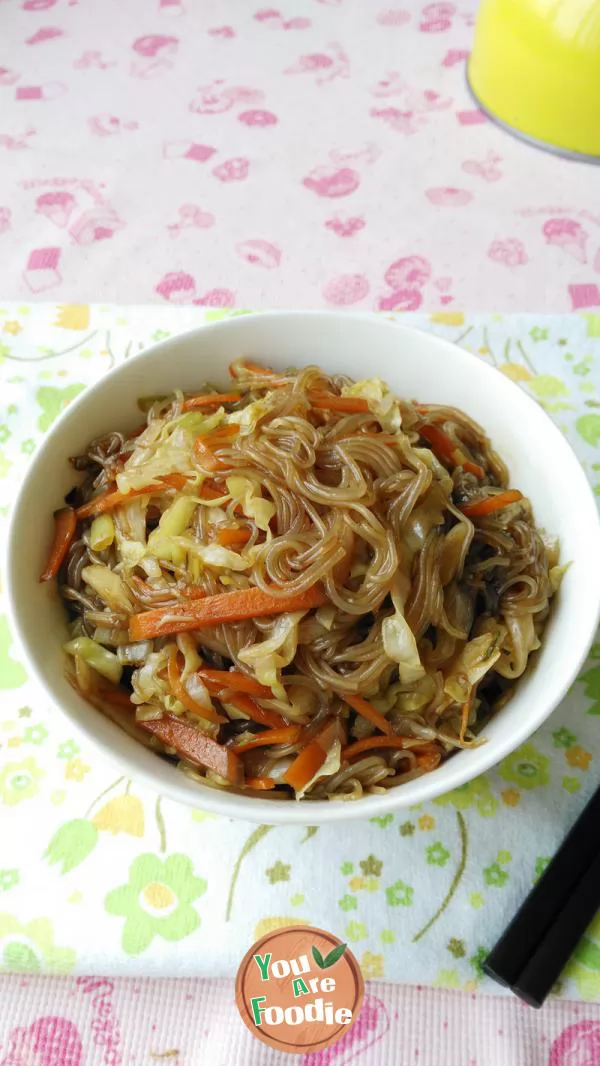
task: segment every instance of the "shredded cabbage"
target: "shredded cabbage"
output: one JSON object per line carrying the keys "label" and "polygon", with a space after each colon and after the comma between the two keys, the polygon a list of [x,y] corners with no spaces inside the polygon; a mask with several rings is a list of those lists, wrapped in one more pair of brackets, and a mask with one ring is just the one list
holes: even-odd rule
{"label": "shredded cabbage", "polygon": [[84,582],[94,590],[107,605],[116,610],[130,614],[134,608],[127,588],[119,575],[108,567],[101,564],[92,564],[83,568],[81,575]]}
{"label": "shredded cabbage", "polygon": [[285,690],[279,679],[278,671],[292,663],[296,653],[298,640],[298,624],[307,612],[289,612],[280,616],[273,624],[271,637],[239,652],[238,657],[241,661],[252,667],[259,682],[271,688],[277,699],[287,700]]}
{"label": "shredded cabbage", "polygon": [[494,665],[500,657],[502,640],[506,632],[505,627],[497,627],[494,631],[480,635],[467,643],[453,663],[452,670],[444,685],[444,691],[459,703],[464,703],[469,697],[473,687],[477,684]]}
{"label": "shredded cabbage", "polygon": [[558,591],[564,575],[571,566],[571,561],[563,565],[557,565],[550,568],[549,573],[549,581],[552,593],[554,594]]}
{"label": "shredded cabbage", "polygon": [[337,609],[334,605],[330,604],[318,608],[315,613],[315,618],[320,625],[327,630],[330,631],[336,618]]}
{"label": "shredded cabbage", "polygon": [[132,677],[132,687],[134,691],[131,701],[137,704],[146,703],[154,700],[165,705],[165,695],[167,691],[166,683],[162,682],[158,676],[159,672],[167,669],[170,651],[167,647],[163,647],[160,651],[151,653],[142,667],[134,671]]}
{"label": "shredded cabbage", "polygon": [[271,533],[269,524],[276,512],[276,507],[272,502],[262,497],[260,485],[246,477],[233,476],[226,479],[227,488],[233,500],[239,502],[246,517],[254,519],[258,528],[267,533],[267,539],[270,539]]}
{"label": "shredded cabbage", "polygon": [[89,541],[91,549],[96,552],[105,550],[112,544],[115,536],[115,528],[113,519],[110,514],[100,514],[95,517],[90,528]]}
{"label": "shredded cabbage", "polygon": [[382,624],[382,637],[385,653],[390,659],[398,664],[399,677],[403,684],[408,684],[419,679],[424,676],[425,670],[420,660],[415,637],[401,611],[397,610],[394,615],[384,620]]}
{"label": "shredded cabbage", "polygon": [[198,473],[193,461],[193,443],[198,434],[178,425],[173,428],[171,423],[166,423],[157,440],[146,448],[138,446],[122,471],[117,474],[116,480],[118,489],[124,493],[153,484],[161,477],[173,473],[179,473],[195,479]]}
{"label": "shredded cabbage", "polygon": [[235,552],[220,545],[204,545],[196,542],[186,537],[176,537],[175,542],[183,547],[191,554],[199,558],[204,565],[210,568],[223,569],[234,571],[243,571],[249,569],[251,563],[239,553]]}
{"label": "shredded cabbage", "polygon": [[362,397],[368,401],[370,410],[376,417],[384,430],[395,433],[400,430],[402,422],[400,407],[396,398],[387,385],[380,379],[374,378],[360,381],[348,386],[343,386],[341,391],[343,396],[355,397]]}
{"label": "shredded cabbage", "polygon": [[64,650],[69,654],[79,658],[98,673],[115,684],[120,682],[123,667],[117,656],[90,638],[83,636],[79,636],[64,645]]}
{"label": "shredded cabbage", "polygon": [[245,407],[228,415],[228,422],[240,425],[240,435],[242,435],[252,432],[256,427],[261,418],[270,413],[272,406],[268,395],[249,404]]}

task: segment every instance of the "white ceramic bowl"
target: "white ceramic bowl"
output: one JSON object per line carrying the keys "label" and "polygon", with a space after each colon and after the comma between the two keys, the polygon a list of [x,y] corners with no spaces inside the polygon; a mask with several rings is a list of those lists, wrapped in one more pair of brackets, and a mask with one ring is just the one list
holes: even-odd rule
{"label": "white ceramic bowl", "polygon": [[[513,383],[471,355],[439,339],[392,322],[343,313],[277,312],[232,318],[164,341],[122,364],[86,392],[65,411],[33,459],[15,505],[9,539],[8,590],[13,623],[34,674],[53,702],[89,740],[120,765],[126,774],[177,801],[227,816],[267,823],[319,824],[373,816],[430,799],[483,773],[525,740],[551,713],[572,683],[594,636],[600,608],[600,526],[594,498],[575,455],[546,414]],[[485,729],[486,745],[455,755],[434,772],[382,794],[354,802],[277,802],[243,797],[196,784],[136,742],[77,695],[65,679],[62,643],[66,636],[65,615],[55,586],[37,583],[51,536],[51,516],[76,479],[66,460],[93,438],[114,429],[130,430],[140,422],[135,400],[141,395],[167,393],[175,387],[191,391],[206,379],[224,387],[227,381],[227,363],[241,355],[256,358],[276,368],[317,363],[331,373],[346,373],[355,378],[381,376],[401,396],[455,405],[480,422],[509,466],[511,481],[532,499],[537,523],[560,538],[562,560],[572,560],[555,604],[536,666],[520,683],[513,699]]]}

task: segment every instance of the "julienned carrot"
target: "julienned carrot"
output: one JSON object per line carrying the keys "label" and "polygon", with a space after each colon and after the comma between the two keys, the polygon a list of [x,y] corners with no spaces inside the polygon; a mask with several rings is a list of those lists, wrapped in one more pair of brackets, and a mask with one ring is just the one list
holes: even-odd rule
{"label": "julienned carrot", "polygon": [[198,586],[193,584],[191,585],[183,586],[180,590],[181,596],[185,599],[200,599],[206,597],[206,592]]}
{"label": "julienned carrot", "polygon": [[[275,711],[263,708],[248,695],[241,692],[237,692],[225,695],[220,695],[222,688],[214,692],[222,703],[231,705],[257,723],[273,729],[289,724],[288,720]],[[215,690],[211,689],[212,682],[206,682],[207,687],[211,693]]]}
{"label": "julienned carrot", "polygon": [[194,453],[204,468],[213,471],[227,467],[214,453],[215,449],[227,445],[239,432],[239,427],[231,425],[218,428],[211,433],[197,437],[194,443]]}
{"label": "julienned carrot", "polygon": [[192,724],[181,719],[174,715],[166,715],[161,718],[137,723],[138,726],[158,738],[165,747],[174,749],[187,762],[210,770],[226,780],[232,785],[239,786],[244,783],[244,770],[243,763],[235,753],[204,734]]}
{"label": "julienned carrot", "polygon": [[488,496],[482,499],[460,506],[460,509],[465,516],[470,517],[480,517],[488,515],[511,504],[519,501],[523,498],[523,494],[517,490],[508,490],[497,494]]}
{"label": "julienned carrot", "polygon": [[275,789],[277,782],[273,778],[266,776],[258,776],[256,777],[252,777],[246,778],[245,785],[247,789],[263,791]]}
{"label": "julienned carrot", "polygon": [[297,792],[303,790],[321,769],[335,740],[339,738],[339,723],[335,719],[329,721],[314,738],[298,754],[288,769],[282,780],[286,784],[290,785]]}
{"label": "julienned carrot", "polygon": [[268,367],[264,367],[250,360],[244,359],[237,359],[229,365],[229,375],[236,381],[239,377],[239,371],[244,370],[251,374],[267,378],[276,376],[275,371]]}
{"label": "julienned carrot", "polygon": [[290,785],[297,792],[301,791],[315,776],[324,764],[328,754],[315,739],[303,748],[291,764],[283,778],[283,783]]}
{"label": "julienned carrot", "polygon": [[268,687],[261,684],[253,678],[246,675],[239,671],[232,671],[204,668],[198,671],[198,675],[205,684],[218,686],[219,690],[226,688],[263,699],[273,699],[273,693]]}
{"label": "julienned carrot", "polygon": [[199,492],[200,499],[211,501],[219,499],[225,499],[230,495],[226,488],[220,489],[217,488],[208,481],[204,481]]}
{"label": "julienned carrot", "polygon": [[393,732],[391,724],[366,700],[361,696],[343,693],[340,697],[347,703],[359,714],[370,722],[375,727],[388,736],[392,736]]}
{"label": "julienned carrot", "polygon": [[75,512],[78,520],[110,511],[133,498],[143,495],[158,495],[170,488],[181,490],[188,484],[189,479],[181,474],[175,473],[158,477],[156,482],[139,488],[131,489],[127,494],[117,489],[109,490],[92,499],[80,507]]}
{"label": "julienned carrot", "polygon": [[111,706],[133,711],[135,710],[135,706],[131,701],[130,695],[123,689],[118,686],[107,683],[99,686],[98,694],[100,698]]}
{"label": "julienned carrot", "polygon": [[173,633],[189,631],[204,627],[253,618],[305,610],[321,606],[326,602],[326,597],[316,585],[303,592],[282,596],[274,596],[256,587],[206,597],[195,602],[157,608],[132,616],[130,620],[130,635],[132,642]]}
{"label": "julienned carrot", "polygon": [[437,768],[441,760],[441,753],[438,751],[429,751],[420,754],[416,753],[416,760],[418,768],[425,772],[429,772]]}
{"label": "julienned carrot", "polygon": [[216,540],[219,545],[227,547],[244,546],[250,539],[252,535],[251,531],[247,528],[222,527],[222,526],[217,529]]}
{"label": "julienned carrot", "polygon": [[479,465],[468,460],[460,447],[437,425],[426,424],[419,427],[419,434],[431,444],[432,450],[438,459],[443,460],[457,466],[461,466],[479,478],[484,478],[485,470]]}
{"label": "julienned carrot", "polygon": [[218,725],[227,720],[223,717],[218,715],[214,708],[201,706],[189,695],[181,679],[181,656],[177,653],[170,655],[168,666],[168,679],[174,696],[183,704],[187,711]]}
{"label": "julienned carrot", "polygon": [[294,744],[299,740],[302,732],[301,727],[294,725],[289,725],[273,729],[269,729],[258,735],[249,741],[241,742],[232,746],[232,750],[241,753],[260,747],[283,744]]}
{"label": "julienned carrot", "polygon": [[218,393],[200,395],[200,396],[187,397],[184,401],[182,407],[182,412],[187,412],[193,410],[211,406],[218,406],[227,403],[233,403],[238,402],[241,398],[241,394],[234,392],[220,394]]}
{"label": "julienned carrot", "polygon": [[312,407],[318,409],[336,411],[342,413],[360,413],[369,412],[370,408],[368,402],[365,398],[361,397],[340,396],[330,393],[313,390],[309,390],[308,397]]}
{"label": "julienned carrot", "polygon": [[48,581],[56,577],[65,558],[75,534],[77,526],[77,513],[71,508],[66,507],[58,510],[54,514],[54,531],[52,544],[46,565],[40,577],[40,582]]}
{"label": "julienned carrot", "polygon": [[380,748],[385,748],[400,749],[411,748],[415,742],[413,738],[398,736],[372,736],[361,740],[357,741],[342,750],[342,759],[346,760],[370,750]]}

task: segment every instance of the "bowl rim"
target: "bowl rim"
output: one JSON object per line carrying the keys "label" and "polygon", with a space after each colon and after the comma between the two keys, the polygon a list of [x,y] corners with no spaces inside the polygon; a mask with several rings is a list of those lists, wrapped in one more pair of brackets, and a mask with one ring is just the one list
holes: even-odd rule
{"label": "bowl rim", "polygon": [[[63,707],[41,674],[29,634],[21,623],[16,594],[15,563],[17,552],[17,514],[41,459],[52,447],[54,439],[65,422],[76,418],[79,408],[89,402],[91,396],[111,382],[128,366],[202,334],[226,330],[247,316],[235,315],[187,329],[148,346],[112,368],[97,381],[90,385],[59,415],[30,462],[11,509],[6,542],[6,593],[9,622],[23,654],[30,675],[55,709],[66,716],[74,730],[102,755],[152,791],[187,806],[238,820],[275,825],[316,825],[372,818],[432,800],[472,780],[491,769],[532,735],[558,706],[577,676],[593,642],[600,617],[600,584],[598,580],[595,601],[588,606],[586,627],[576,626],[578,651],[560,686],[535,714],[526,715],[506,739],[498,739],[477,749],[477,766],[474,771],[467,759],[455,767],[455,759],[445,761],[445,779],[442,787],[435,786],[436,771],[382,794],[364,797],[355,802],[309,801],[300,803],[251,798],[208,786],[198,786],[197,793],[178,780],[175,769],[172,781],[159,783],[151,769],[98,735],[90,724]],[[394,331],[399,338],[419,335],[465,368],[473,365],[474,355],[432,332],[369,312],[314,310],[275,310],[250,312],[247,318],[291,322],[295,319],[338,322],[344,319],[359,319],[376,328]],[[600,518],[592,490],[578,458],[567,440],[542,408],[510,379],[502,377],[504,389],[517,394],[544,418],[547,432],[551,434],[568,462],[581,504],[589,513],[583,517],[591,520],[600,555]],[[498,384],[498,370],[478,360],[478,372],[492,384]],[[402,795],[408,787],[411,795],[403,800]]]}

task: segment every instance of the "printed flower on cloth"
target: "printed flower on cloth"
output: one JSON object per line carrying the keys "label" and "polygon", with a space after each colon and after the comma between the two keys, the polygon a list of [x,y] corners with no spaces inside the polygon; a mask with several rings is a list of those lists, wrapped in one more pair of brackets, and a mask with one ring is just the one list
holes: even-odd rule
{"label": "printed flower on cloth", "polygon": [[67,973],[74,968],[76,957],[75,951],[67,947],[56,946],[54,942],[54,930],[52,922],[46,918],[37,918],[27,923],[22,924],[11,914],[0,914],[0,969],[13,972],[30,973],[46,972],[53,973]]}
{"label": "printed flower on cloth", "polygon": [[36,795],[38,791],[38,782],[44,777],[44,773],[37,765],[31,756],[19,762],[8,763],[0,774],[0,800],[8,806],[12,806]]}
{"label": "printed flower on cloth", "polygon": [[106,896],[105,905],[107,913],[126,918],[122,936],[123,950],[129,955],[139,955],[149,947],[156,935],[168,941],[179,941],[194,932],[200,926],[200,917],[192,905],[206,890],[207,884],[205,880],[194,875],[191,860],[183,854],[175,854],[164,860],[150,853],[138,857],[130,867],[129,883],[115,889]]}
{"label": "printed flower on cloth", "polygon": [[549,783],[549,759],[538,751],[532,744],[525,744],[510,755],[502,762],[499,773],[507,781],[526,789],[536,788]]}

